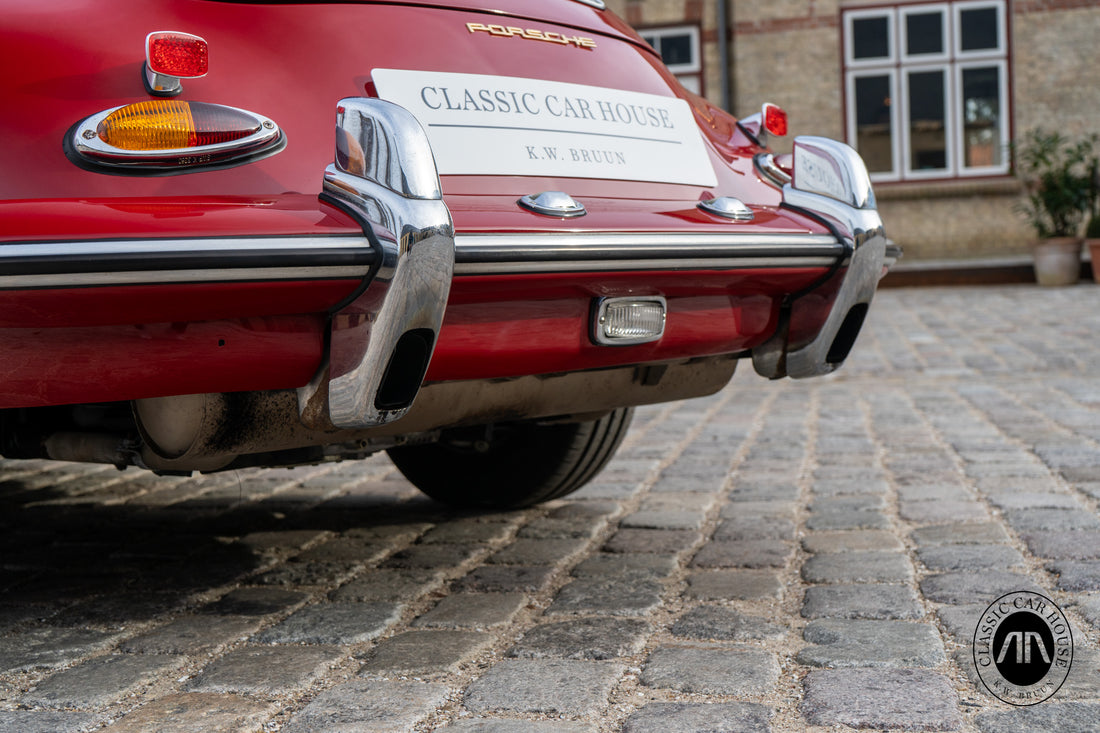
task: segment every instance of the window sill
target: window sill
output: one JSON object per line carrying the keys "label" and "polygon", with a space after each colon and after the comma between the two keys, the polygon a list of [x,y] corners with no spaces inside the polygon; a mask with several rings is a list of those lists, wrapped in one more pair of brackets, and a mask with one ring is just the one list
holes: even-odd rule
{"label": "window sill", "polygon": [[1000,176],[972,179],[944,179],[916,182],[912,181],[898,182],[877,182],[872,185],[878,201],[950,198],[977,196],[1015,196],[1023,193],[1023,187],[1016,178],[1009,176]]}

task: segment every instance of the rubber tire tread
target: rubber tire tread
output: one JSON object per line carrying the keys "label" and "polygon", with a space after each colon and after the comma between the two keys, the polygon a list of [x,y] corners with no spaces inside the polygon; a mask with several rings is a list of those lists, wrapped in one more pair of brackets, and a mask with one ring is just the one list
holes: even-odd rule
{"label": "rubber tire tread", "polygon": [[613,456],[629,427],[634,408],[619,408],[596,420],[579,422],[542,424],[533,421],[513,424],[501,440],[492,442],[486,454],[453,447],[445,442],[392,448],[387,452],[394,464],[416,487],[433,499],[453,506],[467,508],[517,508],[556,499],[578,490],[598,474]]}

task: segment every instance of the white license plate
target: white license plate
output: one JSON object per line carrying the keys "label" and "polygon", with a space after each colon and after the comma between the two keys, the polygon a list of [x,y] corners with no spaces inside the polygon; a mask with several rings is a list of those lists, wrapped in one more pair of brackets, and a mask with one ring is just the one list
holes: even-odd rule
{"label": "white license plate", "polygon": [[576,84],[499,76],[378,69],[371,74],[380,97],[408,109],[423,125],[431,143],[440,175],[516,175],[645,181],[714,186],[717,180],[688,103],[677,98]]}

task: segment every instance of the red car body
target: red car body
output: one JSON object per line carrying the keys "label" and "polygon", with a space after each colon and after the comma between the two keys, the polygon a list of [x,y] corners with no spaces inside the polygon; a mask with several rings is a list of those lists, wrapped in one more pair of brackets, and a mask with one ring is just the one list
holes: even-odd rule
{"label": "red car body", "polygon": [[[736,120],[682,88],[634,32],[597,2],[529,0],[435,3],[267,3],[206,0],[5,2],[2,44],[5,152],[0,197],[0,454],[138,465],[167,472],[314,461],[435,440],[451,428],[536,420],[583,421],[616,409],[714,392],[746,356],[765,377],[812,376],[837,368],[852,345],[877,281],[891,259],[861,162],[848,148],[815,138],[796,139],[794,161],[770,157],[759,120]],[[152,151],[103,153],[104,112],[164,99],[244,110],[272,135],[261,148],[226,160],[200,146],[165,163]],[[208,74],[179,80],[180,93],[166,97],[147,69],[147,35],[164,30],[203,38]],[[664,329],[644,342],[601,343],[597,311],[606,302],[658,314]],[[666,142],[695,150],[693,163],[641,161],[618,144],[661,153]],[[585,212],[531,210],[543,192],[563,192]],[[674,140],[647,139],[667,132],[682,112],[694,125]],[[503,160],[523,134],[531,167]],[[472,115],[504,122],[459,131]],[[611,166],[630,163],[630,173],[606,175]]]}

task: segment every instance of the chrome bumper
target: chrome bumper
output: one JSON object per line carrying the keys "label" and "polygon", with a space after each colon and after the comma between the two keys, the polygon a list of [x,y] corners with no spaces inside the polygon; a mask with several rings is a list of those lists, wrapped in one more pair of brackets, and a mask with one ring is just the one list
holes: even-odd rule
{"label": "chrome bumper", "polygon": [[756,373],[769,378],[803,378],[826,374],[838,368],[847,356],[861,327],[886,262],[888,239],[877,211],[869,177],[862,160],[850,146],[824,138],[800,137],[794,141],[794,177],[783,188],[783,206],[806,214],[825,223],[848,251],[844,279],[824,326],[811,342],[791,348],[789,342],[790,303],[785,304],[776,334],[751,352]]}
{"label": "chrome bumper", "polygon": [[[327,360],[309,385],[298,390],[299,414],[303,425],[319,430],[371,428],[397,420],[408,412],[425,376],[439,333],[456,264],[455,232],[449,212],[443,201],[436,167],[428,139],[416,119],[402,107],[377,99],[348,98],[338,105],[335,163],[326,168],[322,198],[346,210],[359,221],[377,253],[378,266],[357,293],[332,315]],[[832,249],[832,263],[847,263],[847,274],[823,329],[812,342],[791,350],[783,323],[771,339],[752,351],[755,369],[765,377],[804,377],[827,373],[843,362],[877,286],[887,242],[862,161],[849,147],[821,138],[798,138],[795,142],[795,178],[784,189],[784,205],[827,223],[835,238],[802,235],[794,241],[706,241],[704,261],[717,255],[742,265],[762,255],[770,261],[777,253],[792,266],[816,249]],[[557,252],[562,243],[551,237],[541,239],[533,254],[528,239],[518,251],[496,238],[482,238],[463,243],[473,261],[461,263],[464,271],[488,267],[488,271],[522,271],[543,266],[537,261]],[[612,251],[619,268],[628,249],[631,260],[644,254],[646,242],[625,242],[612,238],[591,243],[596,249]]]}
{"label": "chrome bumper", "polygon": [[301,422],[311,427],[351,429],[372,427],[394,421],[407,413],[422,383],[440,330],[454,268],[454,227],[442,196],[433,154],[424,131],[412,115],[397,105],[376,99],[350,98],[340,101],[337,114],[335,163],[326,168],[322,198],[348,211],[360,223],[378,251],[380,263],[372,277],[363,280],[370,283],[333,315],[327,363],[298,395]]}

